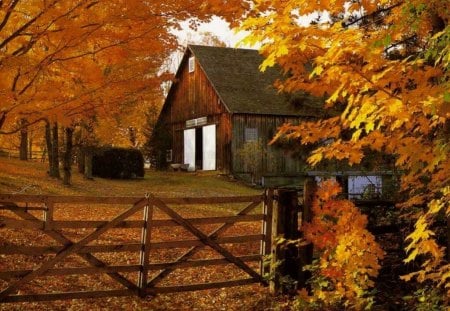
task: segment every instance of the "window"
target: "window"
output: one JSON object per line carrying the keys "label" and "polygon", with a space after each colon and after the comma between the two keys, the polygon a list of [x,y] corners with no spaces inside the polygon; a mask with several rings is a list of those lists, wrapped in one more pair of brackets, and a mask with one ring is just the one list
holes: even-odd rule
{"label": "window", "polygon": [[256,141],[258,140],[258,133],[257,128],[245,128],[244,139],[245,142]]}
{"label": "window", "polygon": [[381,194],[382,190],[382,177],[373,175],[374,176],[348,176],[348,185],[349,199],[372,199],[379,198]]}
{"label": "window", "polygon": [[192,72],[194,72],[195,68],[195,59],[194,57],[190,57],[188,63],[189,70],[190,74]]}
{"label": "window", "polygon": [[166,162],[172,162],[172,149],[168,149],[167,151],[166,149]]}

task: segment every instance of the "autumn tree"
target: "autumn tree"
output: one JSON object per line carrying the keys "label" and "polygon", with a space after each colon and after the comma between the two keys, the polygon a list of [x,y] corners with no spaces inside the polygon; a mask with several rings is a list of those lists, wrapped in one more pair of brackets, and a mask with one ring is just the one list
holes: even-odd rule
{"label": "autumn tree", "polygon": [[[0,96],[0,134],[9,134],[17,132],[29,125],[44,120],[54,126],[57,121],[60,127],[69,128],[87,118],[95,117],[104,124],[110,124],[106,119],[117,121],[125,129],[135,128],[138,120],[131,118],[129,112],[146,103],[153,104],[145,98],[160,90],[161,80],[168,76],[158,74],[164,60],[178,44],[170,30],[178,27],[180,21],[195,17],[192,21],[209,19],[212,15],[203,9],[203,1],[178,1],[174,0],[145,2],[134,0],[99,1],[95,0],[55,0],[51,1],[35,0],[11,0],[0,2]],[[114,130],[103,133],[112,133],[111,140],[115,135]],[[128,117],[118,121],[124,115]]]}
{"label": "autumn tree", "polygon": [[[261,69],[278,64],[283,70],[287,78],[277,84],[280,91],[289,92],[306,91],[326,98],[325,109],[333,109],[339,113],[331,117],[294,126],[287,124],[281,127],[275,139],[282,137],[294,140],[301,144],[319,143],[309,158],[309,163],[315,165],[326,159],[346,160],[351,165],[358,165],[365,156],[373,152],[379,152],[394,156],[396,168],[403,172],[401,186],[405,199],[402,205],[418,212],[415,231],[408,237],[409,262],[420,255],[424,259],[421,271],[408,277],[417,277],[418,281],[432,280],[444,290],[449,290],[450,266],[444,261],[444,247],[438,244],[430,226],[437,217],[450,216],[449,192],[450,81],[449,76],[450,54],[450,12],[447,0],[372,0],[348,1],[267,0],[256,1],[241,29],[252,32],[245,42],[261,44],[260,52],[266,57]],[[330,143],[320,145],[325,140]]]}

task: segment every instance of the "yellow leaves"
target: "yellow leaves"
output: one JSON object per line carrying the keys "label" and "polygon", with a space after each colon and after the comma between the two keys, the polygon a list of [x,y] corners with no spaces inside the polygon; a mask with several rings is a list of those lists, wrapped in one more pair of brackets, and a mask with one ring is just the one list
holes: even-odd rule
{"label": "yellow leaves", "polygon": [[321,149],[316,149],[313,153],[308,159],[308,163],[312,165],[313,166],[317,165],[318,163],[322,161],[323,157],[323,155],[321,151]]}
{"label": "yellow leaves", "polygon": [[399,99],[395,98],[391,98],[386,104],[388,108],[388,110],[391,115],[395,115],[403,110],[403,102]]}
{"label": "yellow leaves", "polygon": [[[315,77],[316,76],[320,76],[324,69],[321,65],[316,65],[318,66],[315,66],[309,77],[311,79]],[[330,101],[334,101],[332,100],[330,99]],[[337,95],[336,96],[337,98]]]}
{"label": "yellow leaves", "polygon": [[380,268],[379,261],[384,257],[384,252],[376,243],[374,238],[365,228],[368,219],[349,201],[335,199],[341,190],[336,182],[328,180],[321,183],[317,193],[317,198],[313,206],[313,219],[311,223],[304,226],[305,235],[317,248],[319,252],[319,263],[314,266],[313,275],[313,294],[311,301],[320,302],[326,306],[331,305],[337,301],[353,306],[362,306],[368,303],[364,298],[370,288],[374,286],[374,282],[370,279],[376,277]]}
{"label": "yellow leaves", "polygon": [[[401,190],[411,195],[404,202],[404,206],[414,206],[428,203],[427,212],[419,219],[414,231],[408,236],[408,263],[418,256],[424,256],[431,260],[415,275],[422,279],[438,280],[434,274],[443,263],[438,263],[442,250],[434,240],[434,233],[430,226],[434,217],[443,210],[450,214],[449,199],[443,190],[448,184],[450,146],[448,142],[448,125],[450,114],[450,91],[448,80],[450,57],[450,27],[437,27],[431,17],[436,14],[443,20],[448,20],[448,0],[394,2],[389,0],[364,0],[348,4],[345,11],[343,1],[291,1],[270,0],[261,2],[265,8],[271,8],[266,12],[259,12],[261,23],[257,33],[262,42],[263,48],[274,53],[282,46],[288,50],[289,54],[268,59],[271,65],[278,63],[290,76],[287,84],[281,83],[281,88],[294,92],[301,90],[327,96],[325,108],[333,115],[343,110],[337,121],[327,123],[326,119],[318,120],[315,125],[300,126],[288,134],[305,144],[318,143],[318,147],[311,154],[308,162],[313,165],[328,159],[346,160],[350,164],[360,163],[364,154],[368,149],[385,153],[395,159],[395,169],[402,171]],[[293,23],[287,10],[297,9],[295,16],[323,10],[344,18],[349,11],[361,10],[368,14],[382,7],[389,8],[389,13],[379,18],[376,23],[369,21],[363,25],[346,21],[321,21],[309,27]],[[302,68],[302,64],[313,64],[313,68],[309,71]],[[329,233],[323,237],[329,245],[333,240]],[[269,25],[265,19],[269,14],[271,21]],[[343,259],[346,253],[338,253]]]}

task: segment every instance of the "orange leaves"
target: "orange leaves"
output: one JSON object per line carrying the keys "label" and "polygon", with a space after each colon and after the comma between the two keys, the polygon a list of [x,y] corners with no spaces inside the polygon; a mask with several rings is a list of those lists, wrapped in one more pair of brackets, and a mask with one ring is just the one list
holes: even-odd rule
{"label": "orange leaves", "polygon": [[365,229],[367,219],[350,201],[335,199],[342,189],[333,181],[329,180],[322,182],[318,190],[313,206],[313,220],[304,226],[304,233],[307,240],[311,241],[318,250],[320,257],[317,263],[312,265],[313,277],[313,297],[303,297],[310,302],[321,303],[326,307],[338,304],[350,305],[360,309],[369,303],[367,292],[374,284],[371,278],[377,277],[380,266],[379,262],[383,257],[384,253],[375,241],[374,237]]}

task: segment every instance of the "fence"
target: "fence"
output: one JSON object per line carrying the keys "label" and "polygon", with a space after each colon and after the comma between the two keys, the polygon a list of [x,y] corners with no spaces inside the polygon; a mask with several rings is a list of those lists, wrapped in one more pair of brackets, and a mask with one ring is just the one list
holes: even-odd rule
{"label": "fence", "polygon": [[[0,195],[0,228],[7,229],[14,234],[36,235],[36,230],[41,236],[32,243],[15,243],[19,238],[0,240],[0,278],[4,287],[0,293],[0,302],[44,301],[64,299],[138,295],[144,297],[150,294],[217,288],[255,283],[264,283],[262,257],[270,252],[271,239],[272,191],[268,190],[265,194],[254,196],[201,198],[160,198],[150,195],[143,197],[83,197],[16,195]],[[177,284],[161,285],[174,270],[209,267],[217,265],[232,265],[240,278],[192,284]],[[67,290],[60,292],[63,285],[55,292],[36,292],[35,281],[58,277],[63,279],[73,275],[80,279],[106,274],[116,287],[96,288],[80,291]],[[185,217],[180,214],[188,206],[233,205],[247,203],[234,215],[206,217]],[[115,215],[110,219],[105,220],[79,219],[75,214],[87,213],[97,208],[99,219],[103,213]],[[258,243],[249,249],[257,250],[253,253],[246,252],[237,254],[235,246],[243,243]],[[18,270],[10,264],[21,262],[31,264],[33,268]],[[164,257],[159,251],[172,252],[178,250],[170,260],[158,260]],[[245,229],[235,229],[242,234],[227,235],[226,232],[242,223]],[[74,219],[61,219],[64,214],[75,207],[77,212],[71,214]],[[263,231],[246,233],[251,223]],[[121,263],[124,257],[130,258],[133,253],[134,263]],[[72,257],[80,258],[90,266],[80,266],[80,261]],[[176,235],[167,240],[161,239],[172,233]],[[125,230],[134,230],[130,236],[124,234]],[[262,212],[254,211],[258,206],[262,206]],[[211,258],[211,253],[222,256]],[[139,236],[136,242],[132,237]],[[157,260],[151,260],[153,254]]]}
{"label": "fence", "polygon": [[[20,152],[18,148],[14,149],[2,148],[0,150],[0,157],[15,158],[20,158]],[[27,153],[27,156],[29,160],[40,161],[45,161],[47,157],[46,152],[43,150],[39,151],[32,151]]]}

